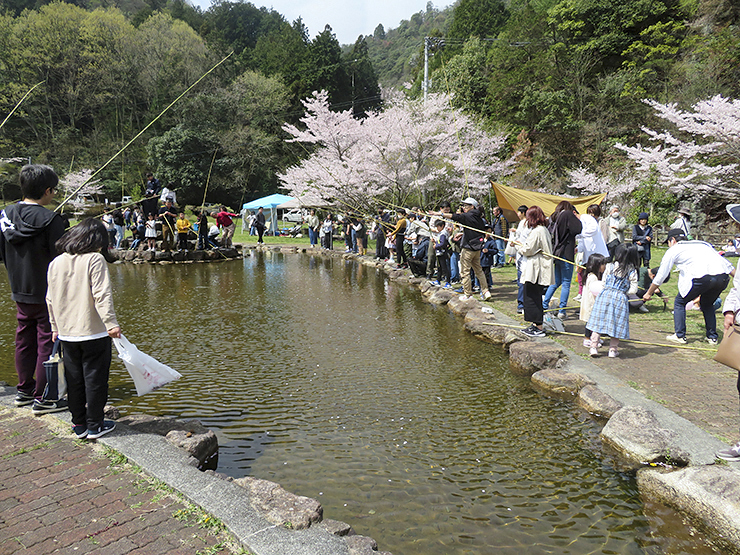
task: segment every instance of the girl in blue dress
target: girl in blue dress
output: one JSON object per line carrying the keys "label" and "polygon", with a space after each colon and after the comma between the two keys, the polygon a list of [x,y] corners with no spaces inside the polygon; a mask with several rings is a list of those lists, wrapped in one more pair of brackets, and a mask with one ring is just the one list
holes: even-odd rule
{"label": "girl in blue dress", "polygon": [[596,299],[594,304],[586,327],[592,331],[590,356],[598,356],[598,347],[601,335],[606,335],[610,336],[609,358],[619,357],[618,345],[620,339],[629,339],[629,305],[628,294],[637,292],[637,269],[639,265],[639,259],[636,245],[619,244],[615,252],[614,261],[608,266],[604,275],[604,286],[602,291]]}

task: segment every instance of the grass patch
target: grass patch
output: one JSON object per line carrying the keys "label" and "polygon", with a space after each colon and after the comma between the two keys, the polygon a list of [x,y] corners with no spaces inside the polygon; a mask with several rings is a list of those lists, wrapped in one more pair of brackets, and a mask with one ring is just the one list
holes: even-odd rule
{"label": "grass patch", "polygon": [[31,447],[26,447],[22,448],[10,453],[3,455],[3,460],[7,460],[13,457],[45,448],[49,447],[50,443],[48,442],[43,442]]}

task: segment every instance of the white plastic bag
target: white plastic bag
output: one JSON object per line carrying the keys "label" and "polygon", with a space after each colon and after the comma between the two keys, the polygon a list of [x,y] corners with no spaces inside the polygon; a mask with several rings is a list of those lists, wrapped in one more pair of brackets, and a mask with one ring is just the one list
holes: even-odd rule
{"label": "white plastic bag", "polygon": [[134,381],[138,396],[141,396],[153,390],[181,377],[181,374],[150,356],[142,352],[121,334],[121,338],[113,338],[114,344],[126,368]]}

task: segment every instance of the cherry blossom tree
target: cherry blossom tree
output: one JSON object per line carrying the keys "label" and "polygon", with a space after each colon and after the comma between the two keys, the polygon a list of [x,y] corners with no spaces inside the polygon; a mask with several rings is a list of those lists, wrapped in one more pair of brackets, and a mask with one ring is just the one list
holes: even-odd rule
{"label": "cherry blossom tree", "polygon": [[623,150],[634,163],[636,171],[645,177],[655,174],[662,185],[669,187],[675,195],[693,197],[696,201],[710,196],[717,198],[737,195],[739,186],[740,140],[740,101],[719,96],[698,102],[688,111],[680,110],[676,104],[663,104],[653,100],[643,101],[655,110],[657,116],[671,124],[679,132],[657,131],[644,127],[643,131],[655,145],[652,146],[615,144],[616,148]]}
{"label": "cherry blossom tree", "polygon": [[607,193],[607,200],[615,202],[620,202],[625,200],[641,184],[638,176],[631,172],[615,175],[609,175],[607,174],[600,176],[586,168],[582,166],[577,169],[570,172],[570,187],[576,189],[582,193],[593,194]]}
{"label": "cherry blossom tree", "polygon": [[303,162],[289,169],[279,177],[291,195],[317,194],[325,199],[334,199],[352,209],[366,211],[377,201],[391,204],[404,205],[412,202],[430,206],[441,200],[487,194],[490,190],[489,179],[499,179],[513,171],[514,157],[502,158],[506,134],[488,134],[469,116],[451,107],[449,97],[441,94],[429,95],[426,102],[408,99],[404,94],[386,92],[385,109],[371,114],[363,120],[353,119],[351,111],[337,112],[330,111],[326,92],[317,93],[303,102],[307,113],[301,121],[305,130],[287,124],[283,128],[291,137],[289,141],[315,145],[314,150]]}
{"label": "cherry blossom tree", "polygon": [[90,169],[84,169],[77,172],[72,172],[65,175],[59,182],[59,187],[65,199],[71,195],[75,195],[68,202],[74,209],[82,209],[85,205],[85,198],[90,197],[95,198],[97,195],[102,193],[103,187],[99,180],[89,181],[94,171]]}

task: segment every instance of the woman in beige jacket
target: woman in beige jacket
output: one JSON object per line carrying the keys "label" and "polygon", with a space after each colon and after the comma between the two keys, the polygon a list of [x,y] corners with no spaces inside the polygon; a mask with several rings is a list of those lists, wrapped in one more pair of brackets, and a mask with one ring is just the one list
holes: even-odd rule
{"label": "woman in beige jacket", "polygon": [[48,288],[46,298],[50,318],[53,340],[59,339],[62,346],[68,392],[68,402],[73,424],[73,432],[79,438],[97,439],[115,428],[115,422],[103,420],[103,411],[108,395],[108,382],[111,359],[111,338],[122,336],[113,307],[111,285],[106,261],[100,250],[108,248],[108,235],[104,225],[99,221],[88,218],[64,234],[56,243],[56,249],[62,253],[51,262],[48,271]]}
{"label": "woman in beige jacket", "polygon": [[518,253],[524,257],[520,281],[524,287],[524,319],[532,324],[522,331],[527,335],[533,337],[544,337],[545,333],[542,326],[544,317],[542,299],[547,287],[553,283],[555,279],[552,255],[552,238],[546,226],[547,220],[541,208],[537,206],[532,206],[527,210],[525,218],[528,226],[531,230],[524,244],[520,244],[516,246]]}

